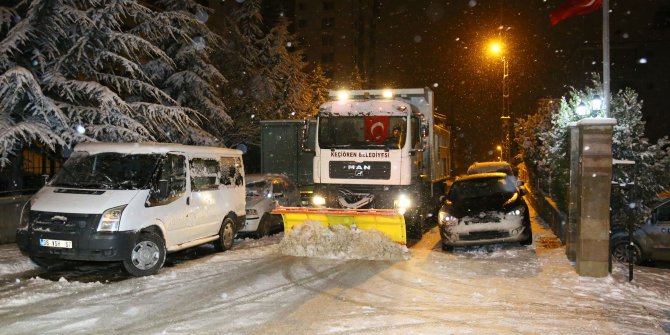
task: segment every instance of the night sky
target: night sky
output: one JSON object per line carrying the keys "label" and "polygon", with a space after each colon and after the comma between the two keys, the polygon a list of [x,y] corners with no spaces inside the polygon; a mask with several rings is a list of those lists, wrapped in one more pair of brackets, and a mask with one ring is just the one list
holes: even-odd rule
{"label": "night sky", "polygon": [[[502,84],[502,61],[485,52],[489,41],[499,38],[505,43],[510,75],[511,110],[513,117],[522,117],[536,110],[537,98],[559,98],[567,93],[570,86],[580,89],[589,83],[590,72],[601,72],[602,15],[600,10],[586,15],[571,18],[552,27],[547,16],[565,0],[461,0],[455,1],[407,0],[384,0],[380,2],[376,37],[377,49],[375,69],[369,88],[389,87],[430,87],[434,90],[438,112],[446,115],[456,137],[455,157],[458,164],[467,166],[473,161],[494,159],[495,147],[501,140]],[[616,91],[626,86],[634,87],[645,102],[644,113],[648,122],[647,135],[653,140],[669,134],[666,114],[670,105],[662,96],[670,91],[670,81],[665,73],[670,73],[670,0],[648,0],[620,1],[610,0],[610,32],[612,55],[612,90]],[[642,65],[637,61],[644,57],[648,62]]]}

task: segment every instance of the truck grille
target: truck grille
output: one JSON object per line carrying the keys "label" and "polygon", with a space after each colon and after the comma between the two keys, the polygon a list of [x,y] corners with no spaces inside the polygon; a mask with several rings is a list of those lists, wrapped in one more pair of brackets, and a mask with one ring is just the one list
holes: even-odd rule
{"label": "truck grille", "polygon": [[367,162],[339,161],[331,161],[329,164],[329,174],[330,178],[357,179],[390,179],[391,171],[391,162]]}
{"label": "truck grille", "polygon": [[51,212],[31,211],[30,214],[30,222],[34,231],[67,232],[67,233],[85,230],[86,228],[95,229],[98,222],[99,222],[101,215],[93,214],[84,214],[62,213]]}

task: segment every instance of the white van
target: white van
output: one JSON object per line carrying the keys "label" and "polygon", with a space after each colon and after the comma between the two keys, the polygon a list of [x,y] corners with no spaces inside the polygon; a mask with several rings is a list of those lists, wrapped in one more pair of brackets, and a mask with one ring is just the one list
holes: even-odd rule
{"label": "white van", "polygon": [[239,150],[210,147],[155,143],[84,143],[76,146],[73,153],[50,182],[34,195],[23,209],[20,226],[17,232],[17,243],[21,251],[43,268],[67,260],[104,261],[121,261],[130,275],[141,276],[155,274],[163,265],[167,253],[214,241],[218,248],[226,250],[232,247],[234,236],[245,223],[245,189],[243,161]]}

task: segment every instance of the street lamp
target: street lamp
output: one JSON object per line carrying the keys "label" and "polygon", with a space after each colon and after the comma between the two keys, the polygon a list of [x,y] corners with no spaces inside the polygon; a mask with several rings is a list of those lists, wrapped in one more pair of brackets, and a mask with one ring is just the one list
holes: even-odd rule
{"label": "street lamp", "polygon": [[499,150],[499,156],[498,156],[500,163],[502,160],[502,147],[499,145],[498,144],[496,148],[497,150],[498,152]]}
{"label": "street lamp", "polygon": [[601,111],[603,104],[603,102],[599,95],[595,95],[587,104],[582,101],[575,107],[575,113],[580,116],[590,116],[594,112]]}
{"label": "street lamp", "polygon": [[502,91],[502,110],[501,117],[503,136],[501,154],[501,161],[504,151],[507,162],[509,161],[510,147],[510,134],[509,129],[510,125],[509,90],[508,80],[509,74],[509,64],[504,51],[504,45],[498,41],[494,41],[489,44],[488,50],[491,55],[499,57],[503,64]]}

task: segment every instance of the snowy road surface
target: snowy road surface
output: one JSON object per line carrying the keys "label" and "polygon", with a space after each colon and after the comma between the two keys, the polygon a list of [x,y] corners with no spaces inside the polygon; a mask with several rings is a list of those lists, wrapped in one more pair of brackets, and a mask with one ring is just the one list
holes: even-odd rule
{"label": "snowy road surface", "polygon": [[534,246],[500,245],[478,248],[457,248],[455,253],[441,252],[436,228],[427,232],[422,240],[410,248],[412,257],[406,261],[337,260],[286,256],[278,252],[279,235],[259,240],[238,240],[234,249],[224,253],[213,253],[202,247],[184,255],[173,255],[158,275],[141,278],[126,278],[118,266],[86,266],[49,275],[37,269],[11,245],[0,245],[0,334],[349,334],[663,334],[670,331],[670,268],[637,267],[634,282],[627,283],[625,266],[617,265],[612,275],[605,278],[580,278],[564,255],[564,249],[550,232],[533,218]]}

